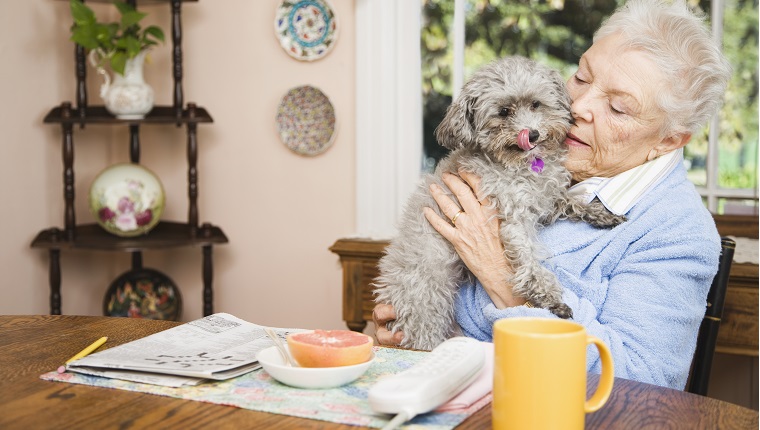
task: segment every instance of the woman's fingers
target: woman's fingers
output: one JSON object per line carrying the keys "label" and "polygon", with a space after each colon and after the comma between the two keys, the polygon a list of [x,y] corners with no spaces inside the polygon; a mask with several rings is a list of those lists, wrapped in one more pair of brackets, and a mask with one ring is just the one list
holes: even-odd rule
{"label": "woman's fingers", "polygon": [[396,319],[395,310],[392,305],[380,303],[375,305],[372,316],[374,324],[378,326],[385,326],[388,322]]}
{"label": "woman's fingers", "polygon": [[[512,296],[511,285],[505,282],[512,276],[512,270],[504,255],[504,247],[500,235],[500,218],[497,210],[487,196],[481,196],[480,179],[477,175],[459,171],[460,177],[449,173],[443,175],[443,180],[462,206],[463,210],[456,219],[456,222],[449,223],[431,208],[424,208],[424,214],[434,229],[450,242],[464,263],[481,283],[496,307],[500,309],[521,304],[523,300]],[[455,216],[460,211],[459,206],[436,185],[430,185],[431,193],[444,215],[450,218]]]}
{"label": "woman's fingers", "polygon": [[386,345],[399,346],[403,338],[403,332],[399,331],[394,333],[387,329],[387,323],[396,319],[395,311],[392,305],[386,304],[377,304],[373,310],[372,318],[376,329],[375,335],[379,344]]}
{"label": "woman's fingers", "polygon": [[472,215],[480,209],[480,204],[473,190],[468,183],[458,176],[448,173],[444,173],[442,179],[456,197],[461,205],[465,213]]}
{"label": "woman's fingers", "polygon": [[490,202],[489,196],[480,196],[480,186],[481,178],[478,176],[472,173],[464,171],[460,171],[459,175],[469,186],[473,191],[476,198],[482,206],[488,206]]}
{"label": "woman's fingers", "polygon": [[441,210],[441,212],[451,220],[461,210],[459,205],[450,197],[446,193],[438,184],[431,184],[430,189],[431,195]]}
{"label": "woman's fingers", "polygon": [[387,329],[378,327],[375,335],[379,345],[396,346],[400,346],[404,336],[403,332],[399,331],[394,333]]}
{"label": "woman's fingers", "polygon": [[457,233],[455,227],[450,224],[450,221],[447,221],[442,218],[431,208],[426,207],[422,209],[426,218],[433,228],[451,243],[454,239]]}

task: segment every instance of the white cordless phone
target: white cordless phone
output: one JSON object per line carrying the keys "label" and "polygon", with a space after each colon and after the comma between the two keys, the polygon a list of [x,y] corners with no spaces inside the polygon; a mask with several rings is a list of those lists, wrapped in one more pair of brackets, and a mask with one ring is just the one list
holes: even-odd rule
{"label": "white cordless phone", "polygon": [[465,337],[455,337],[445,341],[434,349],[418,363],[406,370],[383,378],[370,388],[368,396],[371,408],[376,412],[398,414],[390,423],[391,428],[408,420],[419,414],[429,412],[454,397],[476,379],[485,363],[485,347],[477,340]]}

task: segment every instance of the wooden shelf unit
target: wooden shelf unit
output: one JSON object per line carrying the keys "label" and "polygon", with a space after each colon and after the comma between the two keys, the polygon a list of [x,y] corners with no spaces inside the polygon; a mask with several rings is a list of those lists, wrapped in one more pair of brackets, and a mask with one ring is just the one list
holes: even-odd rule
{"label": "wooden shelf unit", "polygon": [[[142,268],[142,251],[193,246],[202,247],[203,309],[204,316],[213,314],[213,273],[212,246],[227,243],[228,239],[221,229],[208,223],[200,225],[197,204],[198,189],[197,182],[197,159],[198,155],[197,126],[201,123],[212,123],[213,119],[207,110],[192,103],[184,104],[183,89],[181,3],[194,0],[153,0],[146,3],[160,4],[171,4],[171,27],[173,90],[173,104],[169,106],[156,105],[143,119],[122,120],[111,115],[102,105],[88,105],[86,82],[87,68],[84,49],[75,44],[76,106],[64,101],[60,106],[52,108],[44,118],[43,123],[60,125],[62,132],[63,184],[65,208],[63,228],[51,227],[41,230],[30,244],[32,248],[46,249],[49,253],[50,295],[50,314],[61,315],[61,282],[60,251],[83,250],[132,252],[132,269]],[[74,206],[74,131],[76,124],[80,130],[88,125],[99,126],[129,126],[129,156],[132,163],[140,163],[140,126],[153,124],[185,126],[187,130],[188,192],[188,222],[181,222],[162,220],[146,234],[129,238],[120,237],[110,234],[96,224],[77,224]],[[137,0],[126,0],[130,5],[137,6]]]}

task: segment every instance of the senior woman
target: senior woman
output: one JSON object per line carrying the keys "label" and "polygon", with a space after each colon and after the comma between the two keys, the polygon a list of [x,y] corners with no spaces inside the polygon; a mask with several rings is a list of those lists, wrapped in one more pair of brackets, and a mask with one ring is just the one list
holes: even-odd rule
{"label": "senior woman", "polygon": [[[570,191],[590,201],[597,198],[613,213],[626,215],[628,221],[610,230],[597,229],[584,223],[563,220],[544,228],[539,236],[550,256],[544,261],[564,288],[563,299],[572,309],[575,321],[585,326],[589,333],[602,339],[612,349],[616,376],[681,389],[685,386],[709,287],[717,268],[720,246],[714,221],[687,177],[681,149],[719,108],[731,70],[700,17],[693,14],[681,0],[671,4],[656,0],[632,0],[617,10],[594,35],[594,42],[580,60],[578,70],[567,82],[575,121],[566,139],[570,154],[566,163],[575,184]],[[477,199],[479,178],[465,174],[443,178],[464,209],[454,226],[427,207],[424,216],[453,246],[479,282],[460,286],[455,305],[456,320],[465,335],[490,342],[493,323],[500,318],[524,316],[555,318],[548,310],[529,307],[522,298],[513,295],[509,281],[513,272],[504,257],[504,249],[498,233],[499,221],[487,208],[489,202]],[[390,305],[377,305],[374,311],[378,342],[397,345],[404,333],[385,330],[386,323],[396,317]],[[459,205],[434,186],[430,189],[443,213],[450,218],[460,211]],[[600,372],[599,354],[590,348],[587,367],[590,372]]]}

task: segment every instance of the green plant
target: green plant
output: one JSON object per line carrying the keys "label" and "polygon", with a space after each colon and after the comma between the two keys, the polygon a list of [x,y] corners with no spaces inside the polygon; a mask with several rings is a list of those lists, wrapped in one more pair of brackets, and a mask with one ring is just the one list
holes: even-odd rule
{"label": "green plant", "polygon": [[71,28],[71,40],[89,51],[96,50],[101,62],[109,65],[113,71],[123,75],[127,60],[135,57],[144,49],[164,41],[164,33],[158,26],[152,26],[142,29],[139,23],[147,14],[139,12],[131,5],[117,0],[114,4],[121,14],[120,22],[108,23],[99,23],[93,11],[79,0],[70,0],[70,9],[74,22]]}

